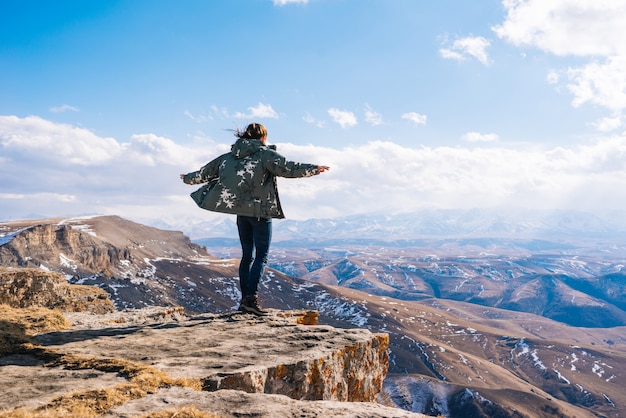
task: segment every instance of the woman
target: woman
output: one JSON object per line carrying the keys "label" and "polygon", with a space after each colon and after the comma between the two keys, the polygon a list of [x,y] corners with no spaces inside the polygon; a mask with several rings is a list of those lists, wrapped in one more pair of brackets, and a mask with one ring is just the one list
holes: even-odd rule
{"label": "woman", "polygon": [[272,218],[284,218],[277,190],[276,176],[293,178],[313,176],[329,170],[328,166],[300,163],[289,161],[275,151],[275,146],[266,146],[267,130],[262,124],[250,123],[244,132],[236,131],[237,141],[231,146],[231,151],[216,158],[197,171],[179,175],[186,184],[198,184],[216,180],[215,184],[209,191],[205,200],[205,205],[209,210],[237,215],[237,226],[242,249],[242,254],[239,271],[242,298],[239,310],[260,316],[268,314],[260,306],[258,300],[258,284],[263,275],[267,263],[272,231]]}

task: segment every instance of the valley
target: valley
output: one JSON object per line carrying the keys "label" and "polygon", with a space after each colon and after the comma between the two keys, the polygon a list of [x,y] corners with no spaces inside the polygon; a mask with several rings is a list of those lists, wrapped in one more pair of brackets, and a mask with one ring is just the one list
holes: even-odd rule
{"label": "valley", "polygon": [[[460,242],[432,242],[426,247],[407,247],[373,245],[351,245],[299,248],[293,248],[277,245],[271,250],[269,266],[286,274],[319,283],[361,290],[370,294],[405,300],[418,300],[433,298],[471,303],[487,307],[530,313],[578,327],[604,328],[626,325],[626,261],[624,248],[613,246],[601,249],[569,246],[565,249],[527,249],[508,241],[504,248],[492,246],[485,248]],[[240,249],[232,247],[206,247],[210,253],[222,257],[237,257]]]}
{"label": "valley", "polygon": [[[366,328],[373,332],[384,332],[390,335],[390,368],[378,402],[416,412],[449,417],[619,417],[626,411],[626,330],[624,319],[623,247],[598,244],[588,248],[571,244],[561,247],[548,242],[452,240],[422,240],[419,246],[373,243],[325,242],[321,245],[296,246],[278,241],[271,251],[270,267],[259,286],[263,306],[279,309],[311,309],[319,311],[320,323],[341,328]],[[151,306],[182,306],[189,313],[225,313],[237,308],[240,296],[237,283],[238,247],[231,245],[208,246],[179,232],[148,227],[115,216],[0,223],[0,265],[12,268],[39,268],[63,273],[69,283],[90,284],[106,290],[118,310]]]}

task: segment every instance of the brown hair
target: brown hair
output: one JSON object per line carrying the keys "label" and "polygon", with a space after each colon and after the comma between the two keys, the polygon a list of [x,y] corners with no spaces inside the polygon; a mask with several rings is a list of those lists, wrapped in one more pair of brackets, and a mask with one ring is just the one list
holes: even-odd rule
{"label": "brown hair", "polygon": [[242,132],[238,128],[235,132],[235,136],[239,138],[250,139],[260,139],[268,136],[267,130],[262,124],[256,123],[252,123],[247,126],[246,130]]}

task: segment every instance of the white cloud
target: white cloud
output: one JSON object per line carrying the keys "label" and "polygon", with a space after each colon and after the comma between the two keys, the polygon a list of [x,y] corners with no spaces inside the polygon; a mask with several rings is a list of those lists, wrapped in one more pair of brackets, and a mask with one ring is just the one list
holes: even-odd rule
{"label": "white cloud", "polygon": [[468,142],[496,142],[500,139],[498,135],[493,133],[486,134],[482,134],[478,132],[467,132],[463,137],[464,140]]}
{"label": "white cloud", "polygon": [[215,105],[211,105],[211,111],[215,114],[221,117],[225,118],[229,117],[228,114],[229,116],[228,110],[225,108],[221,108]]}
{"label": "white cloud", "polygon": [[127,159],[141,165],[154,166],[158,164],[165,165],[182,165],[189,161],[189,149],[179,145],[169,139],[152,134],[137,134],[132,136],[130,144],[125,144],[124,148],[128,150]]}
{"label": "white cloud", "polygon": [[622,126],[621,117],[611,117],[613,118],[605,117],[592,124],[601,132],[607,132],[612,131]]}
{"label": "white cloud", "polygon": [[[531,148],[515,149],[500,146],[472,149],[460,147],[413,148],[401,146],[391,142],[376,141],[361,146],[335,150],[318,147],[303,147],[281,144],[278,150],[300,161],[317,162],[331,166],[330,172],[315,178],[313,182],[304,184],[299,181],[279,181],[279,187],[287,186],[283,199],[287,210],[313,216],[311,205],[335,208],[338,216],[357,212],[408,210],[430,205],[454,208],[493,207],[510,207],[546,209],[561,208],[597,209],[618,208],[626,202],[626,137],[605,138],[590,146],[548,150]],[[591,193],[599,199],[592,202],[584,198],[587,193]]]}
{"label": "white cloud", "polygon": [[566,85],[574,97],[572,104],[577,107],[588,102],[592,104],[604,107],[614,112],[619,112],[626,107],[626,55],[608,58],[604,63],[592,62],[584,66],[576,68],[571,68],[567,70],[567,75],[570,82]]}
{"label": "white cloud", "polygon": [[438,51],[443,58],[456,60],[458,61],[462,61],[466,59],[466,57],[462,54],[453,50],[449,49],[443,49],[443,48]]}
{"label": "white cloud", "polygon": [[546,81],[550,84],[556,84],[559,82],[560,78],[558,71],[552,70],[550,70],[547,75],[546,77]]}
{"label": "white cloud", "polygon": [[111,164],[132,164],[137,166],[176,165],[187,163],[190,159],[188,149],[175,143],[170,139],[151,134],[141,134],[133,135],[130,142],[121,143],[113,138],[103,138],[88,130],[65,124],[56,123],[34,116],[23,118],[12,116],[0,116],[0,145],[7,164],[11,161],[19,161],[35,162],[45,167],[58,167],[77,166],[88,167],[105,166]]}
{"label": "white cloud", "polygon": [[427,121],[427,116],[414,112],[408,112],[401,115],[401,118],[404,119],[411,121],[413,124],[418,125],[426,125]]}
{"label": "white cloud", "polygon": [[517,46],[530,46],[560,56],[604,56],[621,55],[626,53],[626,45],[623,41],[626,37],[626,3],[622,0],[529,0],[525,1],[515,0],[504,0],[503,4],[507,11],[507,17],[503,23],[492,28],[499,37]]}
{"label": "white cloud", "polygon": [[10,193],[0,193],[0,199],[22,199],[26,197],[24,194]]}
{"label": "white cloud", "polygon": [[214,119],[211,115],[196,115],[185,109],[184,114],[185,116],[194,121],[199,123],[203,123]]}
{"label": "white cloud", "polygon": [[455,40],[450,48],[444,48],[440,49],[440,55],[444,58],[458,60],[465,60],[469,55],[475,58],[484,65],[489,65],[490,61],[486,50],[490,45],[490,41],[483,37],[467,37]]}
{"label": "white cloud", "polygon": [[492,28],[499,37],[514,45],[535,48],[559,56],[589,57],[592,61],[577,67],[572,67],[558,71],[550,70],[547,77],[548,83],[559,86],[561,80],[569,92],[573,95],[572,104],[577,107],[587,103],[605,108],[611,112],[611,117],[595,124],[601,132],[622,125],[614,120],[620,117],[626,106],[626,41],[626,2],[622,0],[526,0],[504,0],[503,4],[507,10],[507,16],[503,23]]}
{"label": "white cloud", "polygon": [[326,126],[326,121],[320,120],[318,120],[309,114],[307,113],[303,118],[304,121],[310,124],[317,126],[318,128],[322,128]]}
{"label": "white cloud", "polygon": [[[278,179],[282,202],[288,217],[294,219],[339,216],[366,212],[411,210],[426,206],[450,208],[501,207],[548,209],[554,208],[587,210],[618,209],[626,207],[626,135],[603,137],[590,145],[541,149],[528,146],[517,149],[495,143],[488,147],[405,147],[389,141],[375,141],[363,145],[338,148],[278,143],[278,151],[290,160],[328,165],[332,168],[328,173],[306,179]],[[120,143],[110,138],[101,138],[89,131],[36,118],[1,117],[0,122],[0,137],[3,159],[0,169],[0,203],[5,218],[20,218],[35,214],[39,216],[71,216],[96,213],[115,214],[133,219],[186,218],[207,218],[215,215],[198,209],[187,195],[196,188],[182,184],[177,174],[195,170],[230,148],[230,142],[207,147],[205,143],[183,146],[153,134],[134,134],[129,143]],[[13,140],[22,137],[27,126],[29,137],[38,138],[37,143],[54,143],[63,149],[77,140],[96,145],[95,150],[108,147],[115,150],[107,159],[91,159],[81,163],[58,163],[66,155],[74,161],[80,157],[91,158],[80,146],[71,155],[48,146],[36,162],[24,156],[37,150],[27,141]],[[70,133],[66,138],[57,132]],[[477,134],[481,138],[494,138]]]}
{"label": "white cloud", "polygon": [[365,118],[366,122],[370,124],[372,126],[377,126],[385,124],[382,118],[382,115],[378,113],[371,109],[371,108],[367,103],[365,106]]}
{"label": "white cloud", "polygon": [[[227,148],[217,145],[207,147],[205,142],[192,149],[177,144],[169,139],[150,134],[133,135],[130,142],[122,143],[112,138],[103,138],[85,129],[65,124],[59,124],[36,117],[0,116],[0,148],[3,158],[0,168],[0,176],[3,180],[0,193],[29,194],[45,192],[76,196],[80,194],[77,190],[89,195],[102,189],[122,195],[127,194],[130,199],[139,197],[138,189],[157,191],[164,176],[172,175],[182,167],[204,164],[209,157],[226,152]],[[38,209],[46,207],[44,202]]]}
{"label": "white cloud", "polygon": [[328,114],[330,115],[334,122],[338,124],[343,128],[351,127],[357,125],[357,119],[354,113],[349,111],[344,111],[334,108],[328,109]]}
{"label": "white cloud", "polygon": [[91,131],[66,124],[59,124],[34,116],[19,118],[15,116],[0,116],[0,143],[4,153],[9,154],[16,153],[29,160],[46,159],[61,164],[75,164],[80,165],[103,164],[118,156],[123,148],[112,138],[99,137]]}
{"label": "white cloud", "polygon": [[260,102],[256,107],[248,107],[249,113],[245,114],[240,112],[235,113],[234,117],[241,119],[267,118],[279,119],[278,113],[273,109],[271,105],[267,105]]}
{"label": "white cloud", "polygon": [[273,0],[273,4],[276,6],[283,6],[289,4],[307,4],[309,0]]}
{"label": "white cloud", "polygon": [[56,113],[62,113],[68,111],[72,111],[77,112],[80,110],[79,109],[73,106],[67,105],[68,104],[64,104],[62,105],[57,107],[53,107],[49,109],[51,112]]}
{"label": "white cloud", "polygon": [[596,60],[578,67],[571,67],[560,71],[560,74],[555,71],[549,73],[547,79],[549,83],[555,85],[558,91],[567,90],[572,96],[572,107],[580,107],[588,104],[608,110],[610,116],[605,116],[591,125],[601,132],[607,132],[623,126],[623,114],[626,107],[626,55],[606,58],[602,63]]}

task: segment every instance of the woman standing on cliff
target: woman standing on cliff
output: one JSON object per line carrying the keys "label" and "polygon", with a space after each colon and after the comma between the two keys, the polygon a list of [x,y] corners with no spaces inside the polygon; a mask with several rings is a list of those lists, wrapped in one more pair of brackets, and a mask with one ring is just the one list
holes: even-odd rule
{"label": "woman standing on cliff", "polygon": [[328,166],[300,163],[289,161],[275,151],[276,147],[266,145],[268,132],[262,124],[250,123],[244,132],[236,131],[235,135],[238,139],[231,147],[231,151],[216,158],[197,171],[179,176],[187,184],[198,184],[214,181],[205,198],[203,207],[209,210],[237,215],[237,226],[242,249],[242,255],[239,268],[240,286],[242,298],[239,310],[261,316],[268,314],[260,306],[258,300],[258,284],[263,275],[268,257],[272,231],[272,218],[284,218],[278,194],[276,176],[294,178],[313,176],[329,170]]}

